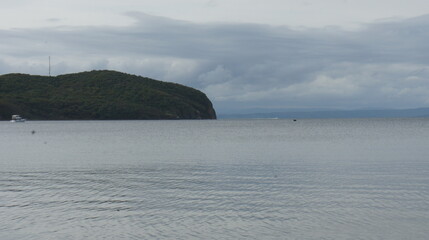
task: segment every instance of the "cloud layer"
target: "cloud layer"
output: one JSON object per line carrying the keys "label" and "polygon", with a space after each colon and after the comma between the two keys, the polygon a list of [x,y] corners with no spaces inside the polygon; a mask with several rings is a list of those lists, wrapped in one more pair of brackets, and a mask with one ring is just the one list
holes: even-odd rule
{"label": "cloud layer", "polygon": [[295,30],[287,27],[255,24],[194,23],[134,12],[127,15],[135,20],[135,24],[124,27],[114,26],[80,27],[61,26],[48,28],[0,30],[0,74],[18,72],[47,75],[48,71],[48,56],[52,56],[52,71],[54,75],[96,69],[111,69],[189,85],[204,91],[214,102],[219,113],[246,108],[359,108],[378,107],[401,108],[429,106],[429,47],[429,15],[411,19],[369,24],[357,31],[346,31],[338,28],[306,29]]}

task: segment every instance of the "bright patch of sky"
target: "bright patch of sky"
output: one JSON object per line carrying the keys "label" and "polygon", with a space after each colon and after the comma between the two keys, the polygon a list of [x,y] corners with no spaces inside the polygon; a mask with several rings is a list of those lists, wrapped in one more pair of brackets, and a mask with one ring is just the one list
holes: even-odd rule
{"label": "bright patch of sky", "polygon": [[91,25],[128,25],[133,21],[123,13],[134,11],[143,12],[147,14],[201,23],[212,22],[257,23],[275,25],[286,25],[290,27],[313,27],[340,26],[348,28],[354,28],[364,24],[379,20],[395,18],[407,18],[426,14],[429,10],[429,1],[423,0],[322,0],[178,0],[94,0],[90,1],[78,0],[2,0],[0,13],[0,28],[6,29],[11,28],[27,28],[58,25],[86,26]]}

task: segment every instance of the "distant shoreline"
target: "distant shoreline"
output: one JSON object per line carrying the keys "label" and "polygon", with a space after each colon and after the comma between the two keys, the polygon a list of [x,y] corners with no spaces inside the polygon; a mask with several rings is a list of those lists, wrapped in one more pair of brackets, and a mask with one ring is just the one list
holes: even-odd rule
{"label": "distant shoreline", "polygon": [[399,109],[401,110],[393,109],[367,110],[331,110],[309,111],[300,111],[280,112],[258,113],[230,114],[225,114],[219,113],[218,116],[219,119],[316,119],[320,118],[324,119],[333,118],[343,119],[354,118],[425,118],[429,117],[429,108],[417,108],[413,109]]}

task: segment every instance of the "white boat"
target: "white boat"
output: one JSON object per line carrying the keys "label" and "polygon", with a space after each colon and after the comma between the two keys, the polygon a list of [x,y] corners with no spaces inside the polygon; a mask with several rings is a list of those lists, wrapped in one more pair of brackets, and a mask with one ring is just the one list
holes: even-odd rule
{"label": "white boat", "polygon": [[12,115],[12,119],[11,122],[24,122],[27,120],[23,118],[19,115]]}

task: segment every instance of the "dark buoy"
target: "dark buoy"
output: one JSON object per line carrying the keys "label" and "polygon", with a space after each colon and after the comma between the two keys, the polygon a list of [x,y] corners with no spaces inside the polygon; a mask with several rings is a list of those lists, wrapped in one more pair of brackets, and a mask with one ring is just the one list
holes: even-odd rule
{"label": "dark buoy", "polygon": [[35,129],[34,131],[33,129],[31,133],[34,135],[36,133]]}
{"label": "dark buoy", "polygon": [[298,120],[294,119],[292,120],[295,122]]}

